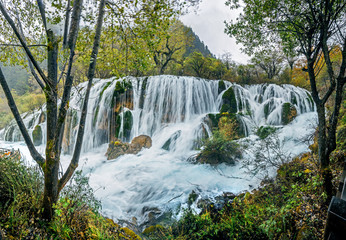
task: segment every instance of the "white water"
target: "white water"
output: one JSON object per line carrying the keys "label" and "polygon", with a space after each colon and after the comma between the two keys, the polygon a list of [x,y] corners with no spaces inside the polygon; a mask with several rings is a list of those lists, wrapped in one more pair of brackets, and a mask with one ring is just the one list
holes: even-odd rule
{"label": "white water", "polygon": [[[230,192],[237,193],[258,185],[259,180],[244,173],[239,162],[234,166],[220,165],[216,168],[208,165],[198,165],[187,162],[187,158],[197,153],[193,148],[196,139],[202,137],[203,131],[202,125],[207,132],[211,132],[204,120],[207,113],[217,113],[222,103],[222,93],[218,95],[218,81],[210,81],[189,77],[157,76],[148,79],[144,94],[142,90],[143,79],[127,78],[133,85],[133,108],[131,112],[133,116],[133,126],[131,131],[130,138],[143,134],[151,136],[153,143],[152,148],[143,150],[137,155],[125,155],[113,160],[108,161],[104,155],[107,148],[108,130],[111,119],[111,105],[114,89],[118,80],[112,79],[96,81],[92,89],[83,147],[83,153],[80,162],[80,166],[86,174],[90,173],[90,184],[96,191],[96,195],[102,202],[103,212],[107,215],[116,219],[129,219],[136,217],[138,223],[146,222],[148,211],[142,210],[148,208],[158,208],[163,212],[171,210],[176,213],[186,205],[187,199],[192,190],[197,192],[203,197],[213,197],[224,192]],[[298,140],[310,132],[309,124],[315,117],[312,105],[305,90],[288,85],[281,86],[273,85],[257,85],[244,87],[226,82],[227,87],[233,86],[237,97],[238,110],[240,104],[244,106],[249,105],[241,110],[243,114],[241,118],[245,125],[250,139],[257,139],[252,134],[253,128],[263,125],[280,125],[282,104],[286,102],[291,102],[294,94],[298,116],[293,122],[279,130],[279,137],[285,144],[286,150],[295,155],[307,151],[307,147]],[[85,83],[80,85],[80,94],[76,89],[72,94],[70,105],[76,112],[79,119],[79,109],[82,102],[80,96],[84,94]],[[0,142],[1,147],[9,147],[20,148],[30,162],[30,158],[24,143],[16,143]],[[25,117],[25,123],[28,127],[31,119],[35,119],[35,123],[30,125],[30,133],[39,122],[38,117],[41,112],[36,112]],[[165,142],[180,133],[176,140],[172,140],[169,151],[161,149]],[[70,156],[65,154],[62,158],[62,167],[66,170]],[[270,113],[265,120],[264,105],[270,102]],[[71,127],[71,122],[67,128],[71,136],[76,136],[76,127]],[[18,140],[20,135],[16,129],[12,133],[12,139]],[[8,128],[0,131],[0,136],[6,136]],[[141,98],[145,94],[143,106],[140,106]],[[94,114],[98,107],[97,119]],[[44,129],[44,123],[40,123]]]}

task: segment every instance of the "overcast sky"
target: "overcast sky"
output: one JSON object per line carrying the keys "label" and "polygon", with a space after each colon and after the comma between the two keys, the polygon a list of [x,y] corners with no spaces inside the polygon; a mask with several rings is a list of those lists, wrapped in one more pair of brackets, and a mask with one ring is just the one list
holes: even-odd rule
{"label": "overcast sky", "polygon": [[227,52],[232,53],[232,59],[237,62],[242,63],[246,63],[249,58],[246,54],[241,53],[239,44],[237,46],[235,39],[231,38],[224,33],[225,26],[224,21],[228,21],[237,17],[238,13],[234,11],[232,11],[224,4],[226,0],[202,0],[202,1],[197,12],[198,13],[192,12],[182,17],[181,21],[182,20],[185,25],[190,26],[193,30],[199,37],[208,47],[212,53],[218,57],[223,54]]}

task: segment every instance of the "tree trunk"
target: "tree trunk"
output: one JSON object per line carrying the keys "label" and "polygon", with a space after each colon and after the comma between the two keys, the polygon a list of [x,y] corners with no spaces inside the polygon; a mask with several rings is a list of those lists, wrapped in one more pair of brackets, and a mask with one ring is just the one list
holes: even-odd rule
{"label": "tree trunk", "polygon": [[58,197],[58,184],[59,156],[56,145],[54,144],[55,138],[55,134],[57,122],[57,70],[58,48],[58,43],[57,38],[51,30],[48,30],[47,33],[48,45],[47,49],[48,55],[48,78],[51,84],[54,89],[49,89],[48,85],[45,92],[46,96],[47,108],[47,135],[46,156],[46,160],[43,171],[44,173],[44,180],[45,184],[44,188],[43,207],[43,218],[50,222],[53,216],[53,204],[57,203]]}

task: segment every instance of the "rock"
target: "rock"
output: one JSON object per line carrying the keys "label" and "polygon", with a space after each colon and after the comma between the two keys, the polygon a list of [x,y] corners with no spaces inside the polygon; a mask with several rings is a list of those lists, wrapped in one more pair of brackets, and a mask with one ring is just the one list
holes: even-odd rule
{"label": "rock", "polygon": [[237,111],[237,103],[234,91],[235,90],[231,87],[225,91],[222,97],[223,103],[223,104],[220,111],[222,113],[226,112],[231,113],[236,113]]}
{"label": "rock", "polygon": [[166,141],[162,147],[162,149],[169,151],[170,150],[174,148],[175,146],[176,141],[181,135],[181,130],[177,131]]}
{"label": "rock", "polygon": [[284,103],[282,107],[282,123],[283,125],[287,125],[289,123],[293,120],[294,120],[297,115],[297,111],[295,107],[295,106],[288,102],[286,103]]}
{"label": "rock", "polygon": [[220,80],[218,83],[218,94],[219,94],[226,89],[226,88],[225,84],[223,80]]}
{"label": "rock", "polygon": [[130,145],[130,149],[134,152],[136,152],[142,150],[143,146],[145,148],[150,148],[152,145],[152,140],[149,136],[145,135],[141,135],[136,137],[135,137],[132,141]]}
{"label": "rock", "polygon": [[40,125],[36,125],[32,133],[33,142],[35,146],[38,146],[42,144],[42,130]]}
{"label": "rock", "polygon": [[127,154],[136,154],[142,150],[142,148],[150,148],[152,145],[152,141],[150,137],[145,135],[141,135],[139,136],[134,138],[131,143],[123,143],[120,139],[116,139],[110,143],[108,148],[106,154],[108,160],[117,158],[118,157]]}

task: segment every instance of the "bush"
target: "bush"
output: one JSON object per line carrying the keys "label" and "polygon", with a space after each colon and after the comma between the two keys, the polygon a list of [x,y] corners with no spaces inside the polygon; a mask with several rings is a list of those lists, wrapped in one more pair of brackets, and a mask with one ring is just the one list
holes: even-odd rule
{"label": "bush", "polygon": [[203,163],[208,163],[213,165],[223,163],[234,164],[236,159],[241,157],[241,151],[239,150],[239,146],[236,142],[226,139],[219,131],[214,131],[212,138],[205,140],[204,147],[200,153],[196,158],[198,162]]}
{"label": "bush", "polygon": [[100,203],[94,196],[93,191],[88,182],[88,177],[84,176],[80,170],[76,172],[71,183],[64,189],[58,202],[55,206],[55,215],[53,220],[49,224],[40,218],[42,210],[41,208],[43,187],[43,179],[38,168],[25,166],[18,158],[0,156],[0,230],[5,234],[4,238],[15,239],[140,239],[134,232],[127,228],[123,228],[115,223],[110,219],[106,219],[99,213],[100,207]]}

